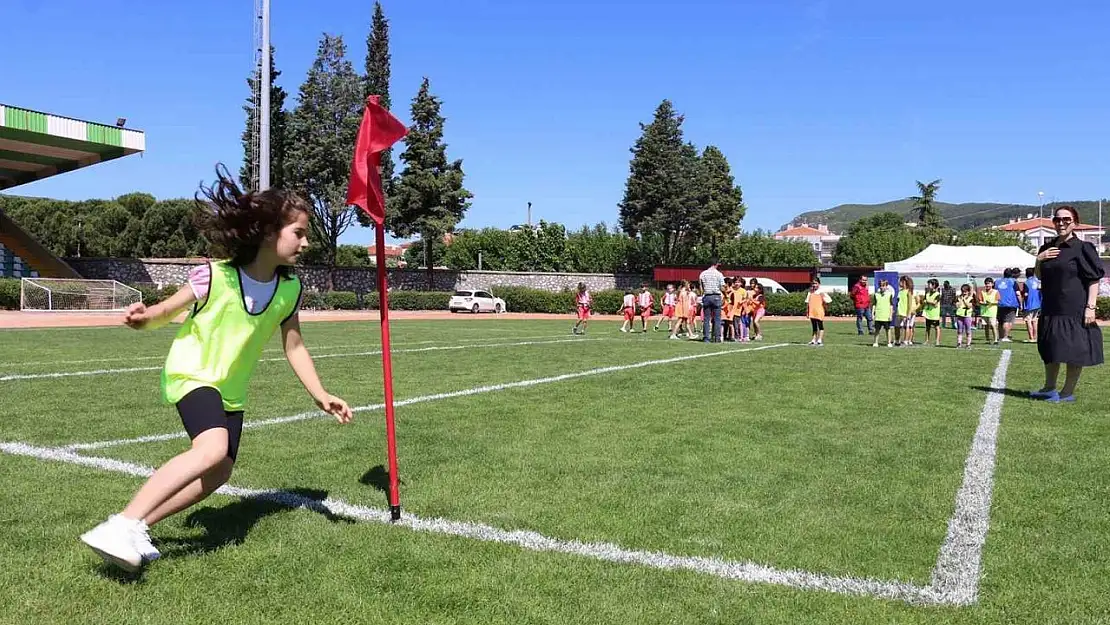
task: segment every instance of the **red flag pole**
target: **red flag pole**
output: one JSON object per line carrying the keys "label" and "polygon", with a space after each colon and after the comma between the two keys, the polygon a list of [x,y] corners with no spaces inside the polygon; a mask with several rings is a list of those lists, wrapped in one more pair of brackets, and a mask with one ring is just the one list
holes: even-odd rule
{"label": "red flag pole", "polygon": [[[376,234],[376,257],[381,336],[387,447],[389,486],[389,503],[391,520],[395,521],[401,519],[401,508],[399,498],[399,483],[396,438],[395,431],[393,385],[390,341],[388,296],[384,228],[384,224],[377,224],[375,228]],[[376,173],[376,168],[371,168],[371,172]]]}

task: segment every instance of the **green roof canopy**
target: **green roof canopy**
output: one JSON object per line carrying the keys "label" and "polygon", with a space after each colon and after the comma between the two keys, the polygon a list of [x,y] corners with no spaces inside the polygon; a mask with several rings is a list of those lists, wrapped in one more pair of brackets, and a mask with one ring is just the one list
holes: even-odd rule
{"label": "green roof canopy", "polygon": [[139,131],[78,120],[0,104],[0,190],[138,152],[145,151],[145,134]]}

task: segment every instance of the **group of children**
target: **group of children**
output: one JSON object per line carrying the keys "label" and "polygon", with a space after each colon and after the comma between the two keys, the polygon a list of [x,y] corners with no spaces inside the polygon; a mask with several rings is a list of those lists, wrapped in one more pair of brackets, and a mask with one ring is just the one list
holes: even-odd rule
{"label": "group of children", "polygon": [[[915,345],[915,329],[919,315],[925,319],[925,344],[940,345],[942,329],[941,289],[937,279],[928,279],[924,294],[914,294],[914,282],[910,276],[900,276],[899,281],[899,294],[897,298],[888,280],[881,280],[878,289],[872,296],[872,311],[875,329],[874,347],[879,347],[881,333],[885,332],[887,347]],[[954,314],[957,333],[957,349],[971,349],[974,328],[981,323],[988,344],[999,344],[998,315],[1000,296],[993,279],[987,277],[981,290],[969,283],[963,284],[955,299]],[[893,322],[896,313],[897,323]]]}
{"label": "group of children", "polygon": [[[763,287],[753,277],[747,285],[743,279],[727,277],[722,290],[722,320],[723,340],[738,342],[763,341],[760,321],[767,310]],[[674,284],[668,284],[662,298],[661,314],[654,324],[654,331],[659,331],[664,321],[670,339],[690,338],[695,340],[703,330],[702,290],[684,280],[676,291]],[[624,315],[620,332],[635,332],[635,319],[640,318],[641,332],[646,332],[654,311],[655,299],[648,286],[643,285],[638,295],[631,289],[626,290],[618,314]],[[576,295],[576,322],[572,330],[573,334],[584,334],[591,315],[592,297],[585,283],[579,282]]]}

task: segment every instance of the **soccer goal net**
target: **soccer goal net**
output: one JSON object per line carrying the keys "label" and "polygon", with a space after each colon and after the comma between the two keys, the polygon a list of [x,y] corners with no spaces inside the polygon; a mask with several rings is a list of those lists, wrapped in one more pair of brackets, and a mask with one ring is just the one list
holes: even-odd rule
{"label": "soccer goal net", "polygon": [[142,298],[138,290],[113,280],[70,279],[52,278],[22,278],[21,283],[21,310],[28,311],[113,311],[124,310],[133,303],[140,302]]}

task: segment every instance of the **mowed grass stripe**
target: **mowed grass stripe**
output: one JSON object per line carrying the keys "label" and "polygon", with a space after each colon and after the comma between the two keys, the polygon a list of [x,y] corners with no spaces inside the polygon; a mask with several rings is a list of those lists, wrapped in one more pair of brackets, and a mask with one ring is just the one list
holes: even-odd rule
{"label": "mowed grass stripe", "polygon": [[[859,374],[860,367],[876,366],[893,375],[910,375],[911,361],[893,368],[886,354],[863,350],[855,368],[834,367],[846,353],[797,346],[724,359],[699,359],[540,386],[405,407],[398,410],[402,489],[406,506],[419,514],[482,523],[587,541],[611,541],[633,549],[752,561],[780,568],[799,568],[834,576],[900,579],[927,586],[960,480],[961,470],[983,400],[982,393],[966,388],[944,420],[892,414],[858,402],[873,390],[873,380]],[[350,429],[319,421],[258,430],[245,437],[239,476],[247,483],[289,488],[313,484],[361,505],[383,505],[384,495],[371,487],[383,480],[384,446],[381,419],[362,418]],[[178,443],[116,449],[113,455],[149,464],[159,464],[181,448]],[[906,405],[934,411],[944,396],[936,396]],[[745,384],[756,371],[760,384]],[[817,381],[810,371],[828,371]]]}

